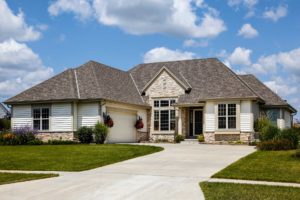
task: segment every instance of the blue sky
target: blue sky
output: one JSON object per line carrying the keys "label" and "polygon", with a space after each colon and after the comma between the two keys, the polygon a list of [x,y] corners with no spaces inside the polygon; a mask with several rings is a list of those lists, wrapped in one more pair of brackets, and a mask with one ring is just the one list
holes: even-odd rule
{"label": "blue sky", "polygon": [[146,0],[142,1],[136,0],[127,1],[123,0],[60,0],[44,1],[20,0],[0,1],[0,98],[5,99],[70,67],[76,67],[90,60],[95,60],[99,62],[125,70],[129,69],[138,63],[169,60],[213,57],[217,57],[238,73],[252,73],[295,107],[300,110],[300,96],[298,87],[300,78],[300,1],[290,0],[216,0],[212,1],[204,0]]}

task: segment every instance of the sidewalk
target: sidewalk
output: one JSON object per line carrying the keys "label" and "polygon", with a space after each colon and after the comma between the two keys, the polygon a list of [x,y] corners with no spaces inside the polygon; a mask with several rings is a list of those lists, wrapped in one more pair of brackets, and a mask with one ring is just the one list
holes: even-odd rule
{"label": "sidewalk", "polygon": [[295,183],[279,182],[260,181],[252,180],[248,180],[230,179],[226,179],[212,178],[208,180],[208,182],[225,183],[230,183],[247,184],[262,185],[279,186],[292,187],[296,187],[300,188],[300,184],[299,183]]}

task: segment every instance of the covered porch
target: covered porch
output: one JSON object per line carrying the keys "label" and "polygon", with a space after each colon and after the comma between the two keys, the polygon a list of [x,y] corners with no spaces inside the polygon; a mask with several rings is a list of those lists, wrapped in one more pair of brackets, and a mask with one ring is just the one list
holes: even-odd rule
{"label": "covered porch", "polygon": [[204,112],[205,104],[203,103],[196,103],[198,104],[182,105],[178,105],[177,107],[178,111],[177,122],[177,131],[176,129],[177,134],[182,135],[186,138],[189,139],[196,139],[199,135],[204,133]]}

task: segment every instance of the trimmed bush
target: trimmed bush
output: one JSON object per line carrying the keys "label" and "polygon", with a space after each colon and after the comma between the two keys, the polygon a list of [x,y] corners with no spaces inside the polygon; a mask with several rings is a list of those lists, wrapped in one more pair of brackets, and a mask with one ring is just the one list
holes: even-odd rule
{"label": "trimmed bush", "polygon": [[255,119],[254,126],[254,130],[257,132],[262,132],[263,128],[269,126],[273,125],[272,124],[270,121],[267,117],[262,117],[258,118],[256,121]]}
{"label": "trimmed bush", "polygon": [[74,141],[68,140],[48,140],[47,144],[52,145],[66,145],[73,144],[77,144],[79,143]]}
{"label": "trimmed bush", "polygon": [[296,149],[298,146],[299,140],[298,135],[298,131],[296,129],[290,128],[289,129],[285,129],[281,131],[277,138],[281,140],[282,139],[290,141],[291,145],[291,149]]}
{"label": "trimmed bush", "polygon": [[197,138],[199,143],[200,142],[205,142],[205,139],[203,134],[199,135]]}
{"label": "trimmed bush", "polygon": [[175,138],[174,138],[176,143],[179,143],[184,140],[184,136],[182,135],[176,135]]}
{"label": "trimmed bush", "polygon": [[89,127],[83,126],[84,127],[80,127],[76,133],[78,138],[81,143],[89,144],[90,143],[93,141],[93,129]]}
{"label": "trimmed bush", "polygon": [[105,141],[107,137],[108,133],[108,131],[109,131],[107,126],[103,123],[97,122],[97,123],[94,128],[95,140],[96,143],[99,144],[103,144]]}
{"label": "trimmed bush", "polygon": [[279,129],[276,127],[272,125],[268,125],[264,127],[263,127],[260,133],[259,134],[259,138],[261,142],[265,141],[272,140],[277,137],[280,133],[280,129]]}
{"label": "trimmed bush", "polygon": [[15,134],[11,133],[3,133],[2,132],[0,141],[2,145],[18,145],[19,143],[18,139]]}
{"label": "trimmed bush", "polygon": [[40,145],[44,144],[43,141],[36,139],[30,141],[26,144],[31,145]]}
{"label": "trimmed bush", "polygon": [[280,139],[282,140],[275,140],[263,141],[257,144],[257,148],[261,150],[267,150],[265,151],[275,150],[273,151],[280,150],[287,150],[292,149],[292,144],[289,140],[285,139]]}

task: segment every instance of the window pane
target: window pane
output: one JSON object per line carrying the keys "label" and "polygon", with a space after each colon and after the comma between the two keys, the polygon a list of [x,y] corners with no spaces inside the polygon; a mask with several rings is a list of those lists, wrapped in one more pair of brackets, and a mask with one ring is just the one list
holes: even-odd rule
{"label": "window pane", "polygon": [[33,111],[33,118],[40,118],[40,109],[38,108],[34,108]]}
{"label": "window pane", "polygon": [[42,120],[42,130],[49,130],[49,120],[48,119],[46,120]]}
{"label": "window pane", "polygon": [[236,104],[228,104],[228,115],[236,115]]}
{"label": "window pane", "polygon": [[36,130],[40,130],[40,120],[33,120],[33,129]]}
{"label": "window pane", "polygon": [[218,117],[218,128],[221,129],[226,129],[226,117]]}
{"label": "window pane", "polygon": [[228,128],[231,129],[235,129],[236,127],[236,117],[228,117]]}
{"label": "window pane", "polygon": [[169,130],[169,110],[164,110],[160,111],[160,129],[163,130]]}
{"label": "window pane", "polygon": [[156,100],[154,102],[154,107],[159,107],[159,102],[160,101]]}
{"label": "window pane", "polygon": [[49,108],[42,108],[42,118],[49,118]]}
{"label": "window pane", "polygon": [[159,130],[159,121],[154,121],[154,130],[157,131]]}
{"label": "window pane", "polygon": [[163,107],[169,107],[169,100],[161,100],[160,102],[160,106]]}
{"label": "window pane", "polygon": [[170,125],[170,130],[175,130],[175,120],[171,120]]}
{"label": "window pane", "polygon": [[170,100],[170,105],[171,105],[175,104],[175,100],[173,99],[174,100]]}
{"label": "window pane", "polygon": [[171,120],[175,120],[175,110],[170,110],[170,118]]}
{"label": "window pane", "polygon": [[226,116],[226,104],[218,104],[218,115],[221,116]]}
{"label": "window pane", "polygon": [[159,112],[160,111],[156,110],[154,112],[154,120],[159,120]]}

